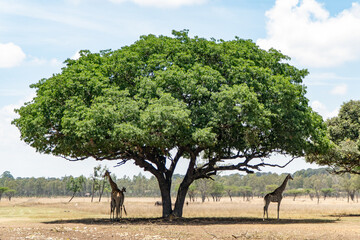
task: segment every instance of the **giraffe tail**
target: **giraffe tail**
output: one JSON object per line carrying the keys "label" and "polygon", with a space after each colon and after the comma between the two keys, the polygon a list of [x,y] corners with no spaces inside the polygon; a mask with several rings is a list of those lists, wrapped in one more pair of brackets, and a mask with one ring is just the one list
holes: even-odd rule
{"label": "giraffe tail", "polygon": [[123,209],[126,216],[127,215],[126,208],[125,210],[125,205],[123,205]]}

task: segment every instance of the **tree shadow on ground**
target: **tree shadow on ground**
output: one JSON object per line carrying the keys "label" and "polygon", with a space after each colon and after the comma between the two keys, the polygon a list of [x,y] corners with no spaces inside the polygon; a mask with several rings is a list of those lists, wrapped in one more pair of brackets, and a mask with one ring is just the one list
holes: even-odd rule
{"label": "tree shadow on ground", "polygon": [[360,214],[336,214],[332,215],[328,215],[328,217],[338,217],[336,218],[345,217],[360,217]]}
{"label": "tree shadow on ground", "polygon": [[118,221],[111,221],[110,219],[100,218],[89,218],[77,219],[59,220],[44,222],[46,224],[62,224],[71,223],[93,225],[114,225],[118,224],[121,225],[125,224],[134,225],[144,225],[148,224],[167,225],[215,225],[238,224],[300,224],[308,224],[329,223],[333,223],[339,220],[337,219],[279,219],[281,220],[273,219],[268,219],[264,221],[260,218],[219,218],[176,218],[171,220],[167,219],[159,218],[123,218]]}

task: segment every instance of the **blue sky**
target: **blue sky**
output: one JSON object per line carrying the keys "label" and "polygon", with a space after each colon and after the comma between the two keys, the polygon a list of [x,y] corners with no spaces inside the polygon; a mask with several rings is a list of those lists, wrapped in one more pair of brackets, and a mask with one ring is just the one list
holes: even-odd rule
{"label": "blue sky", "polygon": [[[88,160],[81,162],[68,162],[63,159],[37,153],[19,139],[19,131],[9,123],[16,117],[13,110],[32,98],[35,94],[28,86],[61,71],[64,59],[76,57],[79,50],[86,49],[95,52],[105,49],[117,49],[125,45],[130,45],[143,34],[170,35],[172,30],[189,29],[192,36],[230,40],[236,36],[246,39],[251,39],[264,49],[274,47],[292,58],[290,63],[300,68],[307,68],[310,74],[304,81],[308,91],[307,96],[313,109],[319,112],[325,119],[336,115],[342,103],[351,99],[359,100],[360,79],[360,2],[344,0],[276,0],[106,0],[60,0],[56,1],[34,0],[0,0],[0,164],[0,174],[8,169],[15,177],[58,177],[68,175],[90,175],[94,166],[100,163],[93,160]],[[313,167],[302,160],[296,160],[284,169],[265,169],[265,171],[286,172],[293,172],[302,168]],[[125,166],[113,170],[118,176],[138,174],[140,169],[128,162]],[[117,162],[102,162],[111,168]]]}

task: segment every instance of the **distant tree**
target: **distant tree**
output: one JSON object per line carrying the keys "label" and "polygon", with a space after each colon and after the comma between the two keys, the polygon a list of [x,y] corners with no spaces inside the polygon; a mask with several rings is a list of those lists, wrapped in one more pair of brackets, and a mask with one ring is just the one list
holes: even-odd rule
{"label": "distant tree", "polygon": [[228,195],[230,199],[230,201],[232,201],[232,197],[234,193],[235,194],[238,192],[239,188],[238,186],[230,185],[225,185],[224,188],[225,191]]}
{"label": "distant tree", "polygon": [[322,181],[320,179],[316,178],[313,184],[314,189],[315,191],[315,195],[317,199],[317,203],[319,204],[320,203],[321,191],[321,190],[323,186]]}
{"label": "distant tree", "polygon": [[71,176],[69,178],[66,186],[68,190],[72,192],[72,196],[69,202],[73,199],[76,193],[81,191],[84,187],[85,179],[87,179],[83,176],[82,176],[75,178]]}
{"label": "distant tree", "polygon": [[8,189],[5,193],[9,200],[10,202],[12,198],[15,194],[17,192],[13,189]]}
{"label": "distant tree", "polygon": [[341,185],[342,189],[347,193],[347,200],[349,203],[350,199],[353,201],[354,201],[355,194],[356,190],[356,186],[354,184],[352,180],[351,182],[351,178],[348,174],[346,177],[342,178]]}
{"label": "distant tree", "polygon": [[199,179],[195,181],[195,184],[196,188],[198,191],[200,193],[202,202],[204,202],[208,195],[209,193],[210,195],[210,190],[211,184],[209,179]]}
{"label": "distant tree", "polygon": [[324,197],[324,199],[325,201],[327,197],[331,195],[334,191],[334,189],[330,188],[322,188],[321,191]]}
{"label": "distant tree", "polygon": [[[163,217],[182,216],[185,198],[190,185],[197,179],[208,178],[226,170],[253,172],[265,166],[285,167],[267,160],[274,153],[286,155],[291,159],[313,152],[322,152],[328,148],[325,125],[321,117],[310,108],[302,79],[308,74],[308,70],[300,70],[287,63],[288,57],[273,49],[263,50],[250,40],[236,39],[229,41],[191,37],[185,31],[173,31],[173,37],[149,35],[142,37],[133,44],[114,51],[106,50],[96,54],[86,50],[80,52],[81,57],[77,60],[67,59],[61,72],[32,85],[37,95],[17,111],[19,117],[12,122],[20,129],[22,139],[39,152],[63,157],[70,160],[81,160],[92,158],[99,160],[117,160],[120,166],[130,160],[156,177],[163,202]],[[171,191],[174,171],[184,160],[188,167],[177,193],[174,208],[172,208]]]}
{"label": "distant tree", "polygon": [[293,196],[293,201],[295,201],[296,197],[301,195],[305,193],[306,192],[302,189],[290,189],[286,191],[286,194],[290,196]]}
{"label": "distant tree", "polygon": [[106,194],[106,195],[109,199],[110,195],[111,191],[112,191],[110,185],[106,185],[103,189],[103,193]]}
{"label": "distant tree", "polygon": [[266,193],[268,193],[272,192],[277,188],[280,186],[273,184],[269,185],[266,185],[265,189]]}
{"label": "distant tree", "polygon": [[224,192],[224,188],[223,184],[220,183],[216,181],[213,181],[210,188],[210,194],[212,197],[214,202],[215,201],[217,202],[220,201],[222,196]]}
{"label": "distant tree", "polygon": [[312,202],[315,195],[315,190],[307,188],[305,189],[304,190],[305,194],[307,194],[311,200]]}
{"label": "distant tree", "polygon": [[147,191],[147,187],[146,185],[147,179],[143,174],[139,173],[137,176],[133,176],[133,186],[132,188],[135,194],[136,193],[138,195],[142,193],[143,194],[145,194]]}
{"label": "distant tree", "polygon": [[196,187],[195,185],[191,185],[189,188],[188,193],[190,203],[191,201],[194,202],[195,200],[196,194],[197,192]]}
{"label": "distant tree", "polygon": [[99,201],[100,203],[101,199],[106,187],[110,185],[106,178],[104,178],[105,171],[109,170],[107,166],[104,166],[100,168],[99,175]]}
{"label": "distant tree", "polygon": [[3,174],[1,176],[1,178],[14,179],[13,175],[9,172],[11,171],[7,171],[3,172]]}
{"label": "distant tree", "polygon": [[327,121],[329,135],[333,145],[331,149],[323,154],[312,153],[307,156],[307,160],[311,162],[315,162],[321,165],[330,165],[335,173],[342,173],[346,172],[354,174],[360,174],[360,101],[351,100],[351,101],[344,103],[341,107],[338,116],[332,118]]}
{"label": "distant tree", "polygon": [[332,185],[333,191],[334,189],[333,196],[335,196],[336,200],[340,197],[341,188],[340,181],[339,183],[335,183]]}
{"label": "distant tree", "polygon": [[[266,183],[267,183],[272,180],[264,180],[265,176],[263,175],[249,174],[245,176],[244,176],[243,180],[246,186],[250,187],[251,189],[252,194],[256,194],[259,198],[260,197],[265,195]],[[246,188],[245,191],[246,193]]]}
{"label": "distant tree", "polygon": [[101,165],[96,165],[98,166],[95,166],[93,170],[93,174],[91,175],[92,183],[91,202],[93,202],[93,200],[96,190],[97,192],[100,188],[99,179],[101,177],[99,173],[99,172],[101,169]]}
{"label": "distant tree", "polygon": [[7,187],[0,187],[0,202],[2,197],[2,196],[4,192],[8,191],[10,189]]}
{"label": "distant tree", "polygon": [[96,166],[95,166],[93,170],[93,174],[91,175],[92,185],[92,189],[91,193],[92,199],[91,197],[91,202],[93,202],[93,199],[96,192],[99,192],[99,203],[101,200],[102,195],[104,191],[104,189],[106,184],[109,184],[106,178],[104,178],[105,171],[108,170],[107,166],[101,166],[100,164]]}
{"label": "distant tree", "polygon": [[358,203],[358,199],[360,191],[360,175],[356,175],[358,176],[352,176],[351,178],[352,184],[357,192],[358,193],[357,196],[357,201]]}
{"label": "distant tree", "polygon": [[252,193],[252,187],[248,186],[240,186],[239,189],[240,194],[243,196],[243,200],[245,201],[245,198],[248,202],[250,199],[250,197]]}
{"label": "distant tree", "polygon": [[[304,188],[308,188],[312,190],[309,193],[310,198],[316,197],[317,198],[317,202],[319,205],[320,201],[321,195],[321,190],[322,188],[326,188],[328,186],[323,182],[325,178],[323,174],[319,174],[319,175],[314,174],[304,179]],[[327,174],[329,174],[328,172]]]}

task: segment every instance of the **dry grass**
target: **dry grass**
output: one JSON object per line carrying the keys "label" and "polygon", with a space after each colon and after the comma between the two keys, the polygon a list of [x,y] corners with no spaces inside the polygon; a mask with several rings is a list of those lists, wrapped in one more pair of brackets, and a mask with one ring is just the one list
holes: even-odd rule
{"label": "dry grass", "polygon": [[125,198],[125,204],[128,215],[119,222],[109,222],[109,201],[106,197],[101,203],[95,201],[91,203],[89,198],[74,198],[72,202],[68,203],[68,198],[15,198],[10,202],[4,199],[0,203],[0,239],[327,239],[360,239],[360,203],[348,203],[343,199],[328,199],[319,203],[305,198],[294,201],[290,198],[285,198],[281,204],[280,221],[276,221],[276,204],[271,203],[269,209],[270,220],[262,221],[263,200],[256,198],[249,201],[244,201],[240,198],[234,198],[232,202],[227,198],[223,198],[220,202],[194,202],[184,206],[184,219],[176,219],[171,222],[161,220],[162,208],[153,205],[159,198]]}

